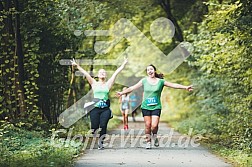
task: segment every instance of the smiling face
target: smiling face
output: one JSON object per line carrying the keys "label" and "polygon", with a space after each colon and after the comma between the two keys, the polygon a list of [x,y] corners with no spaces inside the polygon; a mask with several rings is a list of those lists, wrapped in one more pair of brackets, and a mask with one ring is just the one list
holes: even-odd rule
{"label": "smiling face", "polygon": [[156,77],[155,76],[155,70],[153,66],[148,66],[146,70],[148,76],[152,78]]}
{"label": "smiling face", "polygon": [[98,78],[101,79],[105,79],[107,76],[106,71],[104,69],[100,69],[98,72]]}

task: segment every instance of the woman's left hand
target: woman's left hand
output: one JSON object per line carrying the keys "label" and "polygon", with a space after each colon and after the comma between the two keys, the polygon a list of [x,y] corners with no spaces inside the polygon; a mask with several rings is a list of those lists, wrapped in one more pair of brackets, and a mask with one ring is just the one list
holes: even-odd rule
{"label": "woman's left hand", "polygon": [[121,97],[122,96],[122,92],[118,92],[117,90],[116,95],[116,97]]}
{"label": "woman's left hand", "polygon": [[186,90],[191,91],[193,91],[193,85],[189,85],[191,86],[187,86]]}

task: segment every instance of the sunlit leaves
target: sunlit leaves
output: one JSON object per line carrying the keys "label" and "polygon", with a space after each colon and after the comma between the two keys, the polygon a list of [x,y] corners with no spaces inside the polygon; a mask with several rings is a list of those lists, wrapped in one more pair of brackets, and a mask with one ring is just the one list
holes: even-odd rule
{"label": "sunlit leaves", "polygon": [[[199,77],[198,84],[201,88],[201,90],[198,94],[206,98],[199,106],[204,108],[208,107],[207,113],[216,114],[220,116],[224,115],[221,111],[228,110],[228,115],[224,116],[225,121],[216,119],[217,120],[210,120],[215,123],[218,129],[221,130],[221,135],[217,137],[224,141],[221,144],[226,145],[231,142],[233,148],[240,148],[247,149],[249,145],[248,138],[245,134],[252,133],[246,129],[252,129],[251,118],[251,102],[248,100],[251,94],[251,48],[250,43],[251,39],[249,22],[250,16],[244,16],[239,10],[242,4],[238,3],[227,5],[228,4],[219,5],[214,5],[212,11],[207,15],[205,20],[201,24],[199,29],[200,33],[196,35],[187,36],[194,40],[195,52],[194,57],[198,60],[190,63],[197,66],[204,73]],[[214,100],[214,106],[209,105],[212,104],[207,99],[211,99]],[[209,84],[204,83],[206,80],[214,80]],[[221,97],[220,102],[216,99],[219,95]],[[224,103],[225,108],[221,109]],[[214,83],[218,83],[217,88]]]}

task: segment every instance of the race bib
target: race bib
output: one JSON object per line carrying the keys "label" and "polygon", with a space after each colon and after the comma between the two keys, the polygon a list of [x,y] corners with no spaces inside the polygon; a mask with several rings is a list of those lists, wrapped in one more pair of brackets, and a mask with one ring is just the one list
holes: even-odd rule
{"label": "race bib", "polygon": [[96,103],[97,107],[102,108],[108,107],[108,106],[104,100],[100,100],[100,101]]}
{"label": "race bib", "polygon": [[158,103],[157,97],[150,97],[146,99],[147,106],[151,106],[159,104]]}

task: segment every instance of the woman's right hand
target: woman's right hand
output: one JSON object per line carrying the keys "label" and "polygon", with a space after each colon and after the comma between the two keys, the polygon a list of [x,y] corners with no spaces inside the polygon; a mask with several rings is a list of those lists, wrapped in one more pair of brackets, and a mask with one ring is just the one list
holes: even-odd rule
{"label": "woman's right hand", "polygon": [[191,86],[187,86],[186,90],[191,91],[189,92],[193,91],[193,85],[189,85]]}
{"label": "woman's right hand", "polygon": [[77,64],[74,58],[72,59],[74,60],[70,60],[70,61],[73,66],[77,66]]}

